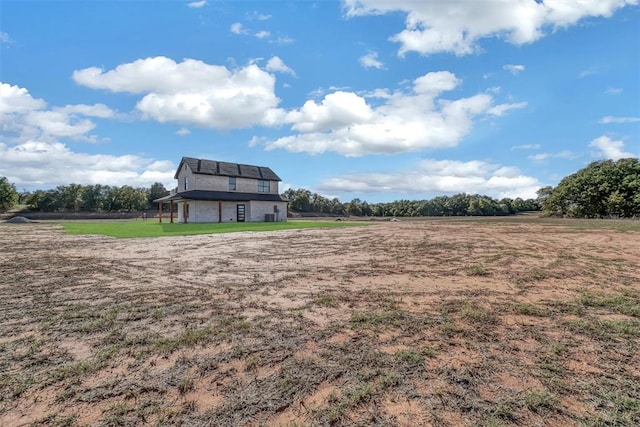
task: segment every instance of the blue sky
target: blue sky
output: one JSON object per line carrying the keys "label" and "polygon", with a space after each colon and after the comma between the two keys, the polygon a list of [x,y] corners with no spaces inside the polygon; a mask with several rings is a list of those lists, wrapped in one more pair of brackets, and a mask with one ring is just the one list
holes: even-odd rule
{"label": "blue sky", "polygon": [[534,197],[537,188],[553,184],[595,160],[639,156],[640,150],[640,10],[637,0],[494,0],[194,1],[1,1],[0,12],[0,173],[22,190],[44,189],[71,183],[148,186],[157,181],[174,188],[173,173],[182,156],[269,166],[282,178],[281,189],[302,187],[344,201],[357,197],[371,202],[426,198],[463,192],[485,194],[495,197]]}

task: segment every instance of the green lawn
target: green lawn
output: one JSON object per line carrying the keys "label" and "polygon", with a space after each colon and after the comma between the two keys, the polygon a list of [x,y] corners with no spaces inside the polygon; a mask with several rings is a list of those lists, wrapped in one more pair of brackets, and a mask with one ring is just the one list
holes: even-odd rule
{"label": "green lawn", "polygon": [[160,223],[156,221],[135,221],[117,222],[66,222],[62,224],[66,233],[75,235],[84,234],[104,235],[119,238],[150,237],[175,236],[253,231],[255,232],[310,228],[327,228],[369,225],[369,223],[357,222],[315,221],[263,222],[231,223],[210,223],[198,224]]}

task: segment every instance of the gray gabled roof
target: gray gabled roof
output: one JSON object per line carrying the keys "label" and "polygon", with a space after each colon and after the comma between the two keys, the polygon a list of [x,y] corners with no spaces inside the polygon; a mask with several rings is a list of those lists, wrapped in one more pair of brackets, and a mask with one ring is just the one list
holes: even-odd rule
{"label": "gray gabled roof", "polygon": [[188,190],[154,200],[153,202],[164,202],[180,200],[198,200],[221,201],[259,201],[282,202],[287,202],[288,200],[278,194],[266,193],[246,193],[232,192],[201,190]]}
{"label": "gray gabled roof", "polygon": [[180,170],[185,162],[194,174],[216,175],[223,176],[247,178],[268,180],[275,181],[282,181],[270,168],[266,167],[216,161],[212,160],[183,157],[173,178],[177,180]]}

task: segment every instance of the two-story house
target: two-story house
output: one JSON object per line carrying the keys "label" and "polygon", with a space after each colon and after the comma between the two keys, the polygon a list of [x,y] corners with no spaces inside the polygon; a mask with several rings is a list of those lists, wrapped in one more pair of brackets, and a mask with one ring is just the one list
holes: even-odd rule
{"label": "two-story house", "polygon": [[171,206],[170,213],[170,222],[174,220],[175,205],[177,204],[177,221],[182,223],[227,222],[260,222],[269,221],[284,222],[287,218],[287,200],[280,196],[278,187],[281,180],[270,168],[186,157],[182,157],[174,178],[178,181],[177,191],[171,195],[155,200],[159,205],[161,222],[162,220],[162,205],[168,202]]}

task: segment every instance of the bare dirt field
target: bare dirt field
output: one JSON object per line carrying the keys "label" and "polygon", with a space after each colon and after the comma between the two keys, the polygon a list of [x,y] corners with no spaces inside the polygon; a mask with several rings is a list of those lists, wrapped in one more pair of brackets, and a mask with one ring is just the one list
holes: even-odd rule
{"label": "bare dirt field", "polygon": [[610,228],[616,222],[575,222],[526,219],[448,220],[444,219],[377,223],[367,227],[208,235],[146,239],[119,239],[97,236],[67,236],[57,224],[0,224],[0,425],[88,425],[300,426],[305,425],[498,426],[640,425],[640,232]]}

